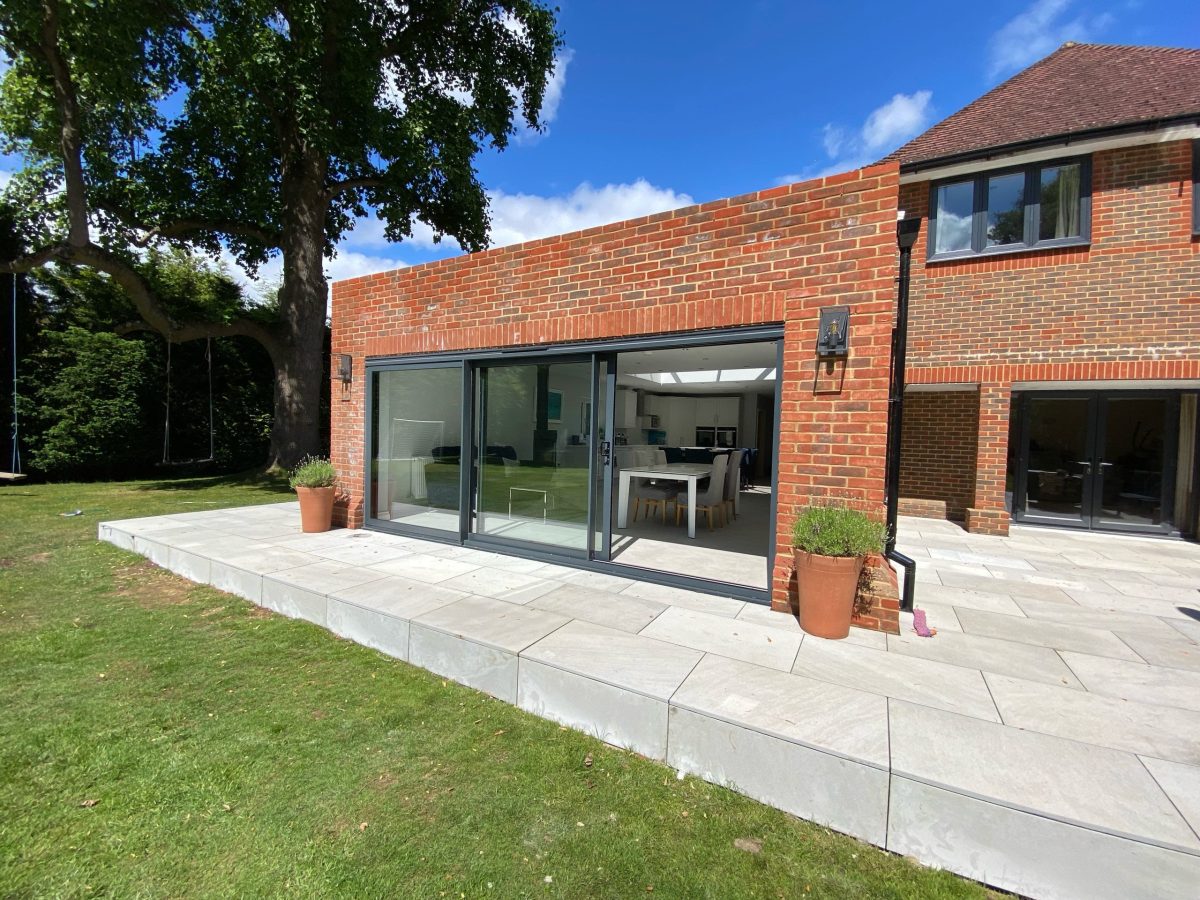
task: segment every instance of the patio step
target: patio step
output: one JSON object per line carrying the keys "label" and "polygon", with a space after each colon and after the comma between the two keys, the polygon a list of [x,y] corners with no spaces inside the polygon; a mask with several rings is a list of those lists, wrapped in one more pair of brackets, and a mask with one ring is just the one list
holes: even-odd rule
{"label": "patio step", "polygon": [[[378,534],[359,540],[346,533],[297,537],[294,503],[267,507],[101,524],[100,537],[168,568],[489,693],[537,714],[886,849],[1028,896],[1054,898],[1193,897],[1200,873],[1200,766],[1186,764],[1189,719],[1160,744],[1117,749],[1001,724],[975,659],[982,652],[998,687],[1036,685],[1039,711],[1061,696],[1103,706],[1124,701],[1089,693],[1055,649],[986,636],[949,633],[919,645],[910,636],[837,644],[806,637],[790,620],[747,607],[734,618],[722,604],[673,604],[670,592],[642,593],[617,583],[590,583],[569,569],[490,579],[487,556],[435,555],[446,548]],[[1189,675],[1188,637],[1147,627],[1134,635],[1183,677]],[[1113,654],[1082,673],[1084,680],[1110,686],[1109,666],[1142,666],[1089,628],[1095,618],[1082,614],[1081,649],[1109,648]],[[986,610],[973,621],[989,629],[1029,626],[993,620],[1001,611]],[[608,599],[614,606],[602,615],[591,609]],[[929,676],[944,678],[940,696]],[[893,682],[878,676],[894,667]],[[1173,679],[1177,694],[1188,678]],[[1027,680],[1041,672],[1045,686]]]}

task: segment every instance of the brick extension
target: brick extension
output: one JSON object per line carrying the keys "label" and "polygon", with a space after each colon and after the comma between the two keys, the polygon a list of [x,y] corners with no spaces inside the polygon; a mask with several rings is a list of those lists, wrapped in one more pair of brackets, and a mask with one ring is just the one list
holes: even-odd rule
{"label": "brick extension", "polygon": [[[833,497],[882,516],[890,335],[894,315],[895,231],[898,166],[887,164],[504,248],[339,282],[333,286],[332,353],[353,356],[355,377],[347,391],[335,391],[332,407],[332,455],[345,491],[336,513],[341,524],[363,525],[364,365],[365,357],[559,343],[773,323],[785,328],[778,472],[777,560],[771,583],[773,607],[790,610],[794,600],[789,539],[791,520],[802,503]],[[815,356],[818,309],[842,304],[851,305],[851,354],[846,362],[818,368]],[[899,630],[895,592],[877,583],[860,598],[860,622],[887,630]]]}

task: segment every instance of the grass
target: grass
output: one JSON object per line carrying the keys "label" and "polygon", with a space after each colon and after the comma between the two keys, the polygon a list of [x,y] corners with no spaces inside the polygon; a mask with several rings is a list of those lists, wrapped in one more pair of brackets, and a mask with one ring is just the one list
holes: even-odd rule
{"label": "grass", "polygon": [[7,897],[295,896],[530,897],[870,897],[937,898],[986,896],[985,889],[814,826],[585,737],[300,622],[276,617],[234,597],[181,580],[94,538],[99,520],[285,499],[286,485],[269,480],[201,479],[180,482],[0,487],[0,692],[0,895]]}

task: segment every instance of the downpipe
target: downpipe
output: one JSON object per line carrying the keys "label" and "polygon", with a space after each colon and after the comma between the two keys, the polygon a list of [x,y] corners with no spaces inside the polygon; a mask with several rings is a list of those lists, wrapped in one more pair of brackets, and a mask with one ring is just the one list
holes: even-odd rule
{"label": "downpipe", "polygon": [[886,518],[887,534],[884,558],[901,566],[905,573],[901,604],[901,611],[912,611],[914,605],[916,566],[915,561],[896,550],[903,413],[907,343],[910,276],[912,250],[920,231],[920,218],[897,220],[897,240],[899,251],[899,274],[897,280],[897,305],[896,320],[892,332],[892,352],[886,454]]}

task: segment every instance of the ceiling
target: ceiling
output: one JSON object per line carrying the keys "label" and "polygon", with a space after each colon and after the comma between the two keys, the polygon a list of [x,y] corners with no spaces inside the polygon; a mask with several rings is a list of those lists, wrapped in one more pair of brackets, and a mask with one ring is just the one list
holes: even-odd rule
{"label": "ceiling", "polygon": [[776,342],[759,342],[628,352],[617,354],[618,385],[655,393],[686,394],[740,394],[751,393],[774,394],[777,354]]}

